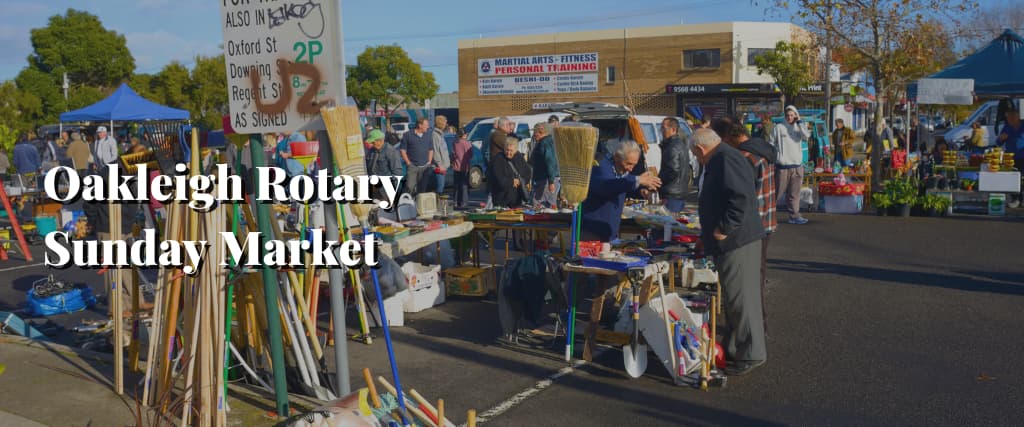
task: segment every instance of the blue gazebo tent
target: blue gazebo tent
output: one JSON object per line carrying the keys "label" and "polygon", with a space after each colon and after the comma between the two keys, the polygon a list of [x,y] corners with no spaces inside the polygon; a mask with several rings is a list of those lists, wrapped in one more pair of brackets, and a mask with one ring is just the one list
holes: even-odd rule
{"label": "blue gazebo tent", "polygon": [[102,121],[106,122],[121,121],[166,120],[189,120],[191,114],[186,110],[176,109],[155,103],[140,96],[126,84],[122,84],[116,91],[106,98],[92,105],[76,110],[60,114],[60,122],[89,121]]}
{"label": "blue gazebo tent", "polygon": [[[974,91],[977,96],[983,97],[1024,95],[1024,39],[1013,31],[1008,28],[998,37],[983,47],[952,65],[927,77],[931,78],[962,79],[974,79]],[[912,99],[917,99],[917,84],[908,85],[908,93]]]}

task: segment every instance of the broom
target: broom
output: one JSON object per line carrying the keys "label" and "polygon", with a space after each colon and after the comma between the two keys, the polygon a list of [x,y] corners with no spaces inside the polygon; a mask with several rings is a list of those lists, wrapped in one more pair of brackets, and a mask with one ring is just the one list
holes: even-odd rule
{"label": "broom", "polygon": [[[555,128],[554,133],[556,155],[560,171],[563,198],[573,209],[571,225],[571,255],[575,256],[578,243],[582,202],[586,199],[589,188],[591,174],[598,141],[598,130],[594,127],[560,126]],[[568,323],[566,329],[566,348],[565,357],[567,361],[571,360],[573,350],[575,314],[575,296],[573,278],[571,274],[569,280]]]}
{"label": "broom", "polygon": [[[367,174],[364,158],[364,150],[359,113],[355,106],[336,106],[321,109],[321,113],[330,141],[336,168],[343,175],[358,176]],[[366,317],[366,310],[362,286],[354,269],[349,269],[350,280],[355,290],[358,314],[363,342],[370,345],[372,341]],[[369,231],[365,223],[370,210],[370,205],[351,204],[350,208],[363,224],[364,233]],[[350,239],[350,233],[346,221],[343,209],[338,206],[338,215],[346,241]]]}

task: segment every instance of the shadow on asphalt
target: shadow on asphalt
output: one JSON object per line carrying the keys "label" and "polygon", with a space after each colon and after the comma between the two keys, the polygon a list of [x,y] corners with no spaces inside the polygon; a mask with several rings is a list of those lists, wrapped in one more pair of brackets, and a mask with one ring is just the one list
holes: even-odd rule
{"label": "shadow on asphalt", "polygon": [[1000,273],[976,272],[954,272],[990,279],[986,280],[957,275],[912,271],[906,271],[832,263],[770,259],[769,264],[772,268],[787,271],[805,273],[826,273],[903,285],[908,284],[977,292],[984,292],[1019,296],[1024,295],[1024,284],[1021,280],[1020,276]]}
{"label": "shadow on asphalt", "polygon": [[[622,373],[621,365],[616,368],[613,360],[622,360],[619,351],[608,351],[597,359],[595,365],[587,365],[580,370],[597,378],[591,379],[577,375],[563,376],[556,384],[576,391],[618,401],[624,401],[638,408],[672,408],[659,412],[647,409],[637,410],[637,415],[659,419],[671,424],[686,423],[726,425],[778,425],[770,422],[684,401],[666,394],[632,388],[624,390],[621,382],[601,382],[618,378],[622,381],[628,381]],[[484,365],[490,368],[533,377],[539,381],[552,374],[549,368],[525,362],[515,355],[505,357],[472,349],[449,344],[417,334],[399,333],[401,343],[454,358]],[[648,371],[655,371],[659,373],[645,375],[644,378],[668,385],[667,374],[657,367]],[[545,357],[529,351],[500,346],[517,353]],[[552,360],[560,361],[560,354],[552,353]],[[431,338],[463,338],[432,335]],[[536,397],[543,400],[543,394]]]}

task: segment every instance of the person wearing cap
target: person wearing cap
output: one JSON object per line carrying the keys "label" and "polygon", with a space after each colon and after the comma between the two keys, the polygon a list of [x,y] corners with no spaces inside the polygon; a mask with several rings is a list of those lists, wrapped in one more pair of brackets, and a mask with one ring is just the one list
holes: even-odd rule
{"label": "person wearing cap", "polygon": [[719,274],[726,317],[732,328],[725,341],[726,356],[729,361],[725,370],[727,375],[743,375],[765,363],[767,354],[762,305],[761,279],[759,261],[764,230],[756,203],[755,184],[757,177],[751,163],[739,150],[723,143],[720,137],[710,129],[699,129],[693,133],[692,151],[702,166],[699,195],[699,214],[702,233],[701,239],[706,254],[713,256]]}
{"label": "person wearing cap", "polygon": [[368,133],[367,142],[371,145],[367,157],[367,170],[370,175],[387,176],[404,176],[403,169],[402,160],[397,150],[390,144],[386,143],[384,131],[373,129]]}
{"label": "person wearing cap", "polygon": [[96,139],[94,143],[94,167],[102,173],[108,165],[117,161],[118,155],[117,143],[115,139],[109,135],[105,126],[98,126],[96,134]]}
{"label": "person wearing cap", "polygon": [[776,162],[778,193],[786,195],[786,203],[789,208],[789,224],[805,224],[809,221],[800,215],[800,200],[799,195],[802,187],[804,174],[802,143],[806,142],[810,136],[809,124],[804,124],[800,119],[799,113],[795,106],[790,105],[785,108],[785,118],[783,122],[773,127],[767,140],[777,151],[777,162]]}
{"label": "person wearing cap", "polygon": [[1006,123],[997,138],[997,144],[1003,147],[1006,152],[1014,153],[1014,159],[1018,165],[1024,162],[1024,124],[1022,124],[1020,116],[1020,108],[1011,101],[1005,111]]}
{"label": "person wearing cap", "polygon": [[73,166],[79,174],[84,176],[91,162],[92,155],[89,150],[88,144],[82,140],[81,134],[77,132],[71,134],[70,141],[67,151],[67,156],[72,159]]}

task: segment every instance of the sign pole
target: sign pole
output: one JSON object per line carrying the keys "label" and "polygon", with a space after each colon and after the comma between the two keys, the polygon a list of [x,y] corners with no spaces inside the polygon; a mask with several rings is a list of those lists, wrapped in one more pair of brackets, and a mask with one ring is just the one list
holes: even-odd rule
{"label": "sign pole", "polygon": [[[344,277],[340,268],[332,268],[328,270],[332,316],[335,323],[333,331],[335,347],[334,353],[336,376],[337,395],[342,396],[350,394],[351,390],[348,358],[347,335],[344,294]],[[337,39],[334,44],[336,52],[335,58],[337,62],[335,67],[337,74],[329,84],[339,84],[339,96],[335,100],[335,105],[343,105],[347,99],[347,95],[342,26],[342,0],[337,0],[337,12],[331,16],[333,27],[337,32]],[[340,235],[338,211],[334,205],[338,202],[332,201],[324,204],[323,212],[325,228],[325,236],[328,241],[339,240]],[[334,161],[331,144],[327,143],[319,144],[321,167],[331,173],[334,169]],[[321,130],[317,133],[319,141],[328,141],[327,131]],[[340,256],[340,248],[335,248],[335,256]]]}
{"label": "sign pole", "polygon": [[[282,332],[278,304],[278,281],[276,271],[264,264],[261,268],[267,312],[267,321],[276,404],[278,416],[283,418],[290,416],[286,378]],[[266,252],[265,245],[272,235],[270,212],[267,205],[262,202],[256,201],[255,206],[258,228],[260,232],[260,260]],[[265,166],[265,160],[262,135],[254,135],[249,138],[253,165],[257,173],[262,174],[269,172],[260,168]],[[265,188],[256,190],[263,194],[270,190]]]}

